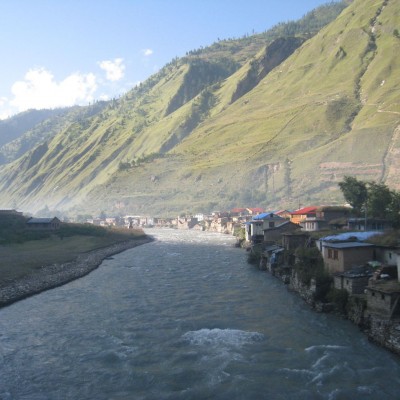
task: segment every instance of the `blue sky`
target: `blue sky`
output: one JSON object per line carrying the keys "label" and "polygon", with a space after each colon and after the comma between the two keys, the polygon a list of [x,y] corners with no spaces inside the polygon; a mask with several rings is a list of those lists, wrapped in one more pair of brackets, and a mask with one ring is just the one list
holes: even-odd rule
{"label": "blue sky", "polygon": [[0,74],[0,119],[31,108],[49,108],[79,104],[86,104],[97,99],[109,99],[125,92],[154,73],[175,57],[183,56],[188,51],[209,45],[219,39],[226,39],[265,31],[277,23],[300,18],[306,13],[327,0],[154,0],[0,0],[0,47],[1,51]]}

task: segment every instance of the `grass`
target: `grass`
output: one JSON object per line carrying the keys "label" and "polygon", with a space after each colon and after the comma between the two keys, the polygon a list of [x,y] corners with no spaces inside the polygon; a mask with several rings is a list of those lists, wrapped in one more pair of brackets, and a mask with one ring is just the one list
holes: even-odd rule
{"label": "grass", "polygon": [[[104,235],[94,234],[86,231],[86,234],[72,234],[74,229],[70,229],[70,236],[64,236],[52,235],[42,240],[32,240],[21,243],[12,243],[0,246],[0,285],[33,273],[43,266],[59,263],[69,262],[75,260],[80,254],[115,244],[123,241],[142,238],[144,235],[142,230],[128,231],[117,230],[119,231],[105,230]],[[76,232],[79,230],[75,227]]]}
{"label": "grass", "polygon": [[[165,216],[195,207],[207,212],[232,206],[262,206],[268,209],[295,208],[299,202],[332,204],[343,201],[337,185],[344,173],[352,172],[361,179],[380,180],[384,169],[382,159],[390,179],[386,183],[397,182],[394,161],[398,145],[393,140],[393,132],[398,123],[398,106],[400,102],[399,55],[400,40],[393,35],[398,13],[395,2],[389,2],[378,19],[376,38],[377,51],[367,51],[371,38],[370,18],[375,16],[381,2],[367,0],[355,2],[335,21],[324,29],[268,75],[252,90],[231,105],[230,98],[250,68],[248,64],[211,89],[218,100],[207,119],[171,150],[169,156],[123,171],[118,171],[119,161],[129,161],[158,152],[164,143],[177,136],[191,111],[194,99],[167,116],[164,111],[181,86],[188,68],[184,58],[166,67],[144,84],[145,90],[136,89],[102,111],[90,124],[72,125],[49,142],[49,149],[39,162],[27,170],[22,163],[3,167],[0,185],[0,201],[5,204],[16,201],[20,207],[34,211],[43,207],[43,197],[51,208],[76,207],[86,214],[106,208],[108,213],[121,212],[111,205],[123,203],[127,212]],[[236,47],[236,41],[215,43],[212,50],[198,52],[202,58],[217,58]],[[284,161],[288,157],[292,162],[292,196],[286,195]],[[259,60],[265,50],[261,46],[251,47],[243,46],[243,52]],[[263,191],[266,199],[275,199],[272,204],[253,194]],[[265,177],[260,173],[267,165],[273,173]],[[386,153],[392,141],[395,145],[387,158]],[[325,164],[337,162],[328,172]],[[59,150],[59,143],[63,143],[63,155]],[[22,171],[15,178],[15,170]],[[158,181],[150,180],[157,175]]]}

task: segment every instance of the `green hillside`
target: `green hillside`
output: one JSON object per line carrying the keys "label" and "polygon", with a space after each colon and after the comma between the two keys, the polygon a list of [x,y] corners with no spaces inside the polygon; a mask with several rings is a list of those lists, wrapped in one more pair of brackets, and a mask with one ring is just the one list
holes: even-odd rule
{"label": "green hillside", "polygon": [[[357,0],[344,9],[344,3],[332,3],[310,13],[300,21],[282,24],[262,34],[218,42],[208,48],[195,50],[180,59],[175,59],[148,80],[119,99],[108,103],[98,112],[69,123],[48,140],[0,170],[0,200],[2,204],[36,211],[46,206],[76,213],[105,211],[109,213],[140,213],[166,215],[181,212],[209,211],[237,206],[262,206],[266,208],[293,208],[306,203],[333,203],[343,201],[337,185],[344,175],[351,173],[362,179],[379,180],[397,189],[400,185],[398,159],[399,144],[400,96],[399,46],[400,6],[395,0]],[[319,29],[333,19],[332,23]]]}

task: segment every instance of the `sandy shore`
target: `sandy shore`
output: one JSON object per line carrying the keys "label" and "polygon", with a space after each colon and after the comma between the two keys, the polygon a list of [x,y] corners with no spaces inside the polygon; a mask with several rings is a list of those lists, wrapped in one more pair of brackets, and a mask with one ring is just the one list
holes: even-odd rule
{"label": "sandy shore", "polygon": [[0,307],[9,305],[17,301],[39,293],[43,291],[57,287],[84,276],[98,267],[104,259],[111,256],[131,248],[148,243],[154,240],[152,237],[148,236],[142,239],[132,240],[112,245],[108,247],[95,250],[82,254],[74,261],[62,264],[55,264],[43,267],[39,270],[31,274],[0,287]]}

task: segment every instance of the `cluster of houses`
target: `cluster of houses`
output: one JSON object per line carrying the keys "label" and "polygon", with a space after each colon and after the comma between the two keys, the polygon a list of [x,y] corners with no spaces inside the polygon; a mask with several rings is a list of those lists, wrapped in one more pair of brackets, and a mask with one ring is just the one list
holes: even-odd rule
{"label": "cluster of houses", "polygon": [[[321,254],[326,271],[332,276],[334,288],[345,290],[352,296],[361,296],[367,300],[369,313],[373,313],[390,318],[400,318],[400,246],[377,245],[370,242],[371,237],[382,234],[391,228],[390,221],[371,218],[353,218],[351,207],[341,206],[309,206],[293,211],[283,210],[268,212],[260,208],[236,208],[228,212],[216,212],[209,215],[199,215],[180,217],[173,219],[152,219],[153,226],[167,226],[179,229],[197,229],[232,234],[244,230],[244,244],[249,248],[261,248],[262,253],[260,268],[273,272],[283,266],[288,267],[295,265],[295,250],[299,247],[317,247]],[[336,234],[324,235],[324,231]]]}
{"label": "cluster of houses", "polygon": [[[351,208],[343,206],[309,206],[293,211],[283,210],[268,212],[261,208],[235,208],[228,212],[215,212],[210,215],[200,214],[174,218],[158,218],[129,215],[122,217],[106,217],[87,220],[87,223],[103,226],[117,226],[129,228],[140,227],[167,227],[179,229],[193,229],[231,234],[242,233],[244,243],[249,249],[259,247],[262,254],[260,268],[273,272],[283,266],[288,267],[295,265],[295,250],[299,247],[316,246],[321,253],[326,271],[333,276],[334,288],[346,290],[352,296],[366,296],[370,311],[386,315],[391,318],[395,316],[400,317],[400,246],[388,246],[373,244],[369,239],[373,236],[381,234],[390,228],[390,221],[367,218],[351,218]],[[30,229],[58,230],[62,222],[56,217],[52,218],[30,218],[25,222]],[[0,210],[0,215],[5,214],[23,214],[13,210]],[[324,236],[327,231],[337,233]]]}
{"label": "cluster of houses", "polygon": [[[314,246],[319,250],[323,260],[325,269],[333,277],[333,284],[335,288],[345,290],[352,296],[361,296],[366,299],[368,312],[391,319],[400,317],[400,242],[392,245],[374,244],[380,241],[370,239],[383,234],[391,228],[390,221],[367,218],[352,218],[350,207],[328,206],[310,206],[295,211],[261,212],[244,223],[246,242],[251,246],[261,248],[262,254],[260,268],[273,272],[281,267],[289,267],[295,264],[295,249],[299,247],[310,247]],[[329,236],[323,232],[330,232]]]}

